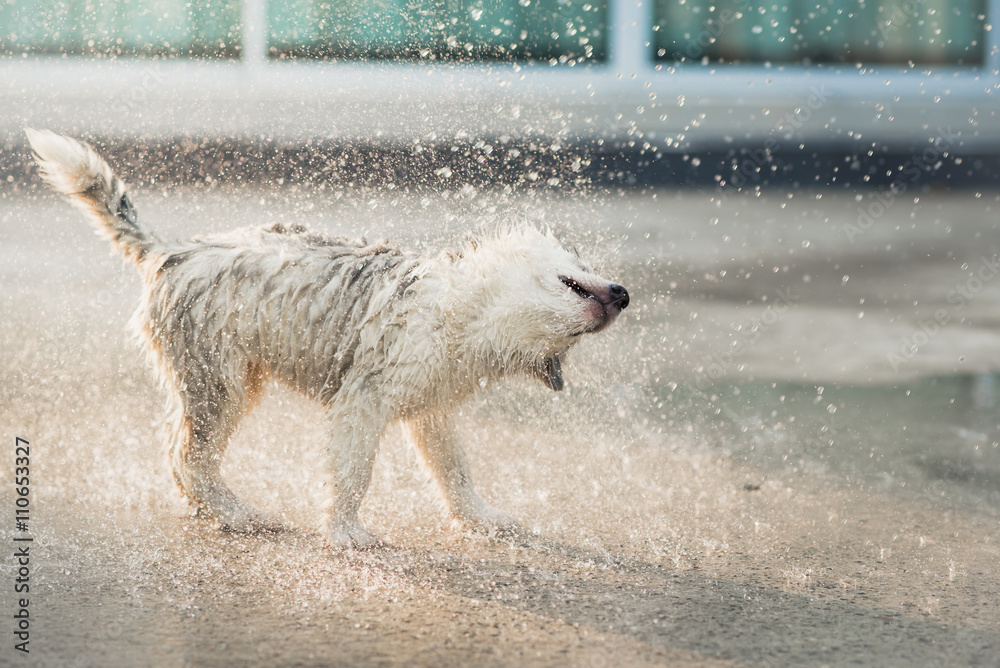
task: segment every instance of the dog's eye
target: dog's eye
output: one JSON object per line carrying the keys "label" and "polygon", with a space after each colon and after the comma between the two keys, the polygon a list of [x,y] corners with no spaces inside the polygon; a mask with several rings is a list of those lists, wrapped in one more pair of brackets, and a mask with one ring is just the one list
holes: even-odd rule
{"label": "dog's eye", "polygon": [[594,298],[594,296],[571,278],[560,276],[559,278],[561,282],[582,298]]}

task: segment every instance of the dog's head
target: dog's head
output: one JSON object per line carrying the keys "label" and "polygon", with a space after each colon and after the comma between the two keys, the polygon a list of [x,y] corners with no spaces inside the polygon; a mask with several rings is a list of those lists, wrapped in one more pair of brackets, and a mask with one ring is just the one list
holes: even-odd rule
{"label": "dog's head", "polygon": [[516,366],[524,367],[554,391],[563,388],[560,357],[585,334],[598,332],[611,324],[629,303],[629,295],[625,288],[597,275],[586,261],[562,247],[550,233],[544,234],[532,228],[523,228],[498,236],[471,249],[464,260],[481,263],[479,274],[483,278],[485,311],[474,325],[502,360]]}

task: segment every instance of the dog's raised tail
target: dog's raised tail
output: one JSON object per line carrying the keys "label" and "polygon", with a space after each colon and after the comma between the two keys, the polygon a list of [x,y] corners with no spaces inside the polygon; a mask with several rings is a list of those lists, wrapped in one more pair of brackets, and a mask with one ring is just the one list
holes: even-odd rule
{"label": "dog's raised tail", "polygon": [[140,264],[158,243],[156,237],[138,225],[136,211],[128,197],[124,182],[116,176],[106,162],[88,145],[47,130],[25,129],[27,136],[44,180],[55,190],[68,198],[85,213],[99,235],[106,239],[129,259]]}

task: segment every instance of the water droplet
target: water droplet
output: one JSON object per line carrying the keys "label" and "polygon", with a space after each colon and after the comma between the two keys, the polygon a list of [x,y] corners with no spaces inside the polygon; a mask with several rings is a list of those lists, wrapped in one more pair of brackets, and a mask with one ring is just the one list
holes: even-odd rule
{"label": "water droplet", "polygon": [[830,414],[834,414],[837,410],[837,408],[834,404],[830,404],[827,408],[827,412]]}

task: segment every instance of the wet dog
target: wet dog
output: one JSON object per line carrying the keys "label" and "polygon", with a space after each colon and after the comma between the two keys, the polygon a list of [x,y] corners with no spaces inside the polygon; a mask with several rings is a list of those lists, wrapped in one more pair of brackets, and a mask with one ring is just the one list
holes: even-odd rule
{"label": "wet dog", "polygon": [[380,540],[360,524],[356,515],[369,483],[380,437],[388,424],[401,421],[441,491],[453,519],[470,529],[491,532],[517,529],[515,518],[486,504],[474,491],[467,459],[455,437],[452,417],[458,404],[495,379],[514,374],[534,376],[555,391],[562,388],[561,358],[581,337],[607,327],[630,302],[625,288],[597,276],[587,263],[561,247],[550,234],[521,226],[468,244],[459,252],[422,256],[377,244],[277,225],[188,241],[166,241],[140,224],[124,184],[91,147],[49,131],[27,131],[44,180],[84,211],[97,232],[139,267],[144,283],[143,298],[133,320],[169,393],[169,457],[176,482],[189,501],[224,528],[244,532],[278,530],[280,523],[238,498],[220,477],[220,463],[239,421],[260,401],[268,379],[278,380],[321,402],[332,422],[328,457],[330,501],[325,526],[332,545],[343,548],[375,546]]}

